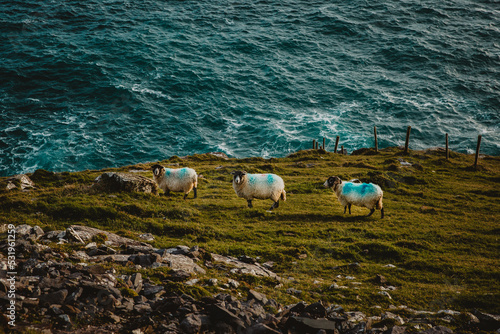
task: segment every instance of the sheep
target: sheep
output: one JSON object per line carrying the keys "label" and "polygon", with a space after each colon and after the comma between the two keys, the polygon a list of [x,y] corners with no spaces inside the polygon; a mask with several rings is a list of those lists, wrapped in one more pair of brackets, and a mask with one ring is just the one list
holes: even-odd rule
{"label": "sheep", "polygon": [[197,198],[197,185],[198,179],[196,171],[194,169],[188,168],[174,169],[166,168],[158,164],[151,166],[151,168],[153,171],[154,180],[163,191],[168,195],[170,191],[177,192],[184,192],[184,200],[186,199],[190,191],[194,189],[194,198]]}
{"label": "sheep", "polygon": [[280,176],[273,174],[249,174],[245,171],[236,171],[231,173],[233,176],[233,187],[237,196],[247,199],[249,209],[253,207],[252,202],[253,199],[270,199],[274,202],[269,211],[279,207],[279,198],[286,202],[286,193],[284,189],[285,185],[283,180]]}
{"label": "sheep", "polygon": [[344,214],[346,213],[346,209],[349,208],[349,214],[351,214],[351,205],[366,207],[371,210],[367,216],[371,216],[376,209],[381,209],[381,218],[384,218],[384,211],[382,202],[383,192],[377,184],[355,182],[355,180],[351,180],[351,182],[343,182],[338,176],[333,176],[328,178],[324,185],[327,188],[332,188],[336,194],[339,201],[344,207]]}

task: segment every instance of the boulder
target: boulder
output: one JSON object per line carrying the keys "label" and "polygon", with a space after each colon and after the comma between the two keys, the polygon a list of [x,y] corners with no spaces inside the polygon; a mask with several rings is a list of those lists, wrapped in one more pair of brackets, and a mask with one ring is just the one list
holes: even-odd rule
{"label": "boulder", "polygon": [[26,175],[22,174],[18,174],[20,175],[15,175],[1,182],[1,188],[2,188],[8,191],[13,189],[20,188],[18,189],[24,190],[31,189],[35,187],[35,183]]}
{"label": "boulder", "polygon": [[303,333],[316,333],[321,330],[325,330],[328,333],[333,333],[336,329],[336,322],[324,318],[320,319],[314,319],[303,317],[299,317],[291,316],[285,324],[287,328],[294,329],[298,332]]}
{"label": "boulder", "polygon": [[480,323],[480,328],[486,330],[494,331],[500,329],[500,315],[493,315],[476,310],[472,313],[479,319]]}
{"label": "boulder", "polygon": [[420,334],[453,334],[453,331],[450,329],[446,327],[442,326],[435,326],[435,327],[425,330],[427,331],[420,332]]}
{"label": "boulder", "polygon": [[56,304],[60,305],[63,304],[68,294],[68,290],[64,289],[55,292],[43,295],[42,295],[39,299],[40,304],[45,305],[49,305]]}
{"label": "boulder", "polygon": [[97,177],[94,182],[93,188],[98,191],[105,192],[136,192],[151,193],[157,195],[159,189],[155,181],[140,175],[125,173],[106,172]]}
{"label": "boulder", "polygon": [[44,235],[44,231],[38,226],[34,226],[33,228],[32,226],[25,224],[21,224],[23,225],[19,225],[15,228],[16,234],[18,238],[27,239],[37,240]]}
{"label": "boulder", "polygon": [[168,253],[164,253],[161,259],[166,264],[171,268],[177,270],[182,270],[186,272],[191,273],[198,274],[196,273],[204,274],[207,272],[198,265],[190,258],[186,256],[182,255],[177,255]]}
{"label": "boulder", "polygon": [[233,257],[229,257],[216,254],[211,254],[212,259],[216,262],[222,262],[231,266],[234,267],[231,271],[231,273],[238,274],[247,274],[255,276],[270,277],[278,280],[282,279],[279,276],[257,263],[253,264],[249,264],[241,261]]}
{"label": "boulder", "polygon": [[185,333],[199,333],[201,329],[202,323],[202,321],[199,315],[194,314],[190,314],[181,322],[180,327]]}
{"label": "boulder", "polygon": [[66,231],[66,237],[69,228],[76,233],[81,240],[85,243],[91,242],[93,238],[99,235],[105,235],[107,239],[105,243],[107,246],[116,247],[125,246],[123,247],[132,246],[141,246],[148,249],[153,249],[152,245],[142,243],[131,239],[119,236],[113,233],[90,227],[77,225],[71,225]]}

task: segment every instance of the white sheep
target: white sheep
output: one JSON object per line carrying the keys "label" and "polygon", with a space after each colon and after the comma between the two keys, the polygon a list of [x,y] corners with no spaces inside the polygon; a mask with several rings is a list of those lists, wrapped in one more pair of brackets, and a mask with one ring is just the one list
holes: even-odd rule
{"label": "white sheep", "polygon": [[190,168],[173,169],[167,168],[157,164],[151,167],[153,171],[154,180],[163,191],[168,195],[170,191],[177,192],[184,192],[184,199],[186,199],[190,191],[194,189],[194,198],[197,198],[197,185],[198,179],[197,174],[195,170]]}
{"label": "white sheep", "polygon": [[284,189],[285,185],[283,180],[280,176],[273,174],[249,174],[245,171],[237,171],[232,172],[233,178],[233,188],[238,196],[246,199],[249,208],[253,208],[252,201],[254,199],[270,199],[274,202],[269,211],[279,207],[279,199],[286,200],[286,193]]}
{"label": "white sheep", "polygon": [[346,213],[346,209],[349,208],[349,214],[351,214],[351,205],[366,207],[371,210],[367,216],[371,216],[376,209],[381,209],[381,218],[384,218],[384,211],[382,202],[383,196],[383,192],[379,185],[368,183],[364,183],[352,182],[343,182],[338,176],[332,176],[323,184],[327,188],[332,188],[336,194],[339,201],[344,207],[344,214]]}

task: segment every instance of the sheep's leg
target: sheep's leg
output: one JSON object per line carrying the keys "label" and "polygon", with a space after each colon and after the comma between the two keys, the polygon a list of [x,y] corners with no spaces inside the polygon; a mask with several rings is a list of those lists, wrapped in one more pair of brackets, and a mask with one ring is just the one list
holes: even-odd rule
{"label": "sheep's leg", "polygon": [[372,215],[374,213],[375,209],[371,209],[369,214],[366,216],[368,217]]}
{"label": "sheep's leg", "polygon": [[279,206],[279,200],[274,203],[273,204],[269,210],[271,211],[272,210],[275,208],[278,208]]}
{"label": "sheep's leg", "polygon": [[349,214],[351,214],[351,204],[348,204]]}
{"label": "sheep's leg", "polygon": [[170,194],[170,190],[168,189],[166,190],[164,190],[164,196],[169,196]]}
{"label": "sheep's leg", "polygon": [[188,195],[188,193],[185,193],[183,200],[184,199],[185,201]]}
{"label": "sheep's leg", "polygon": [[252,201],[253,200],[247,200],[248,206],[249,208],[253,208]]}
{"label": "sheep's leg", "polygon": [[381,212],[381,218],[384,218],[384,210],[382,207]]}
{"label": "sheep's leg", "polygon": [[344,215],[346,213],[347,207],[346,205],[344,208]]}
{"label": "sheep's leg", "polygon": [[195,187],[193,188],[194,194],[194,195],[193,199],[197,198],[197,188]]}

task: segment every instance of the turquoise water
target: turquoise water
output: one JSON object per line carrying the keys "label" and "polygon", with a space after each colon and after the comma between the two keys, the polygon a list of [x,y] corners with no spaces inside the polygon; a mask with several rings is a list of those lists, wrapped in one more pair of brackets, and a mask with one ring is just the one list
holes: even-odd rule
{"label": "turquoise water", "polygon": [[301,149],[309,148],[313,139],[327,138],[327,149],[333,149],[336,135],[348,151],[373,145],[373,126],[377,126],[380,147],[403,145],[407,126],[412,125],[411,149],[421,149],[444,145],[444,134],[449,132],[451,149],[472,154],[479,134],[483,135],[481,152],[494,155],[500,155],[500,3],[496,1],[289,1],[125,1],[105,0],[71,1],[0,0],[0,176],[29,172],[42,168],[54,171],[71,171],[118,166],[164,159],[171,156],[220,151],[234,157],[280,157]]}

